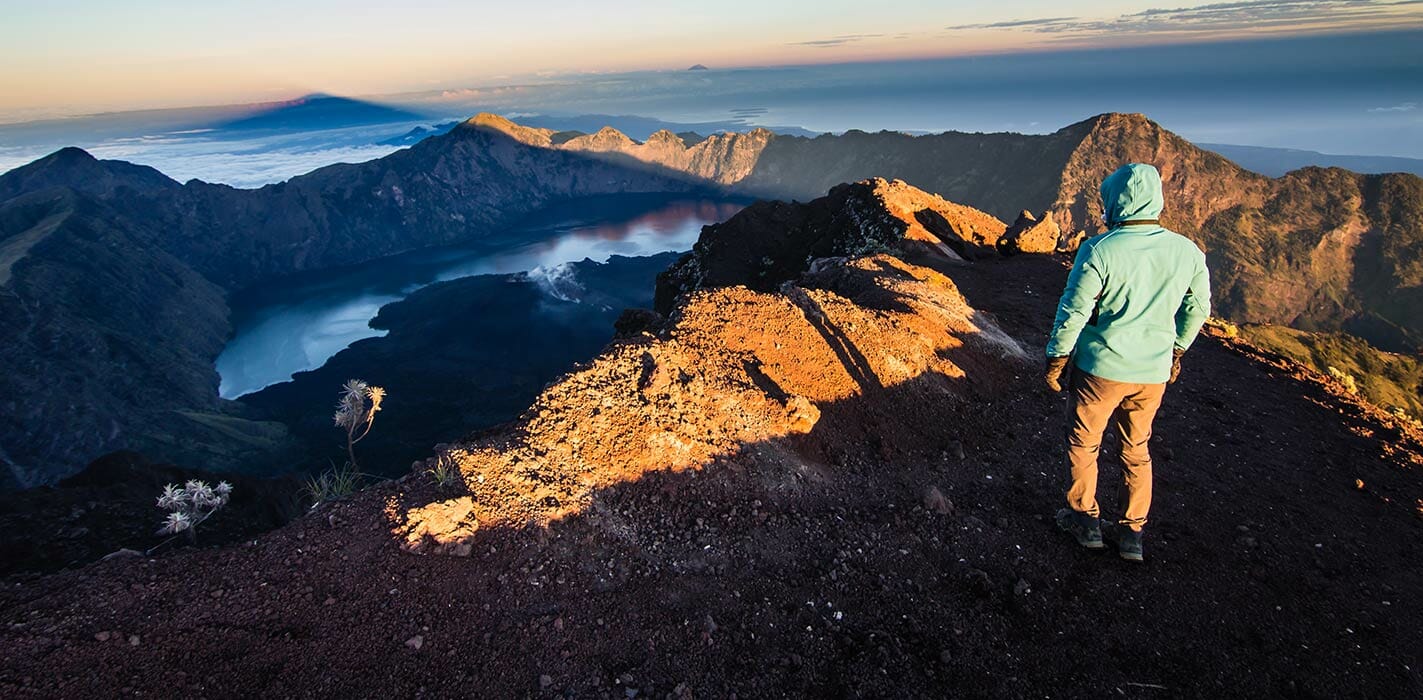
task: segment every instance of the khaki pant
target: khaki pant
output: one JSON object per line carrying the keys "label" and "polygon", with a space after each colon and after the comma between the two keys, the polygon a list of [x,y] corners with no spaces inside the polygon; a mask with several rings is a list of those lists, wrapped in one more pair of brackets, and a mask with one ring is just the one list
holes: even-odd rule
{"label": "khaki pant", "polygon": [[1114,423],[1121,436],[1121,454],[1123,477],[1118,506],[1125,508],[1120,524],[1139,532],[1146,523],[1151,500],[1152,468],[1148,447],[1154,417],[1161,404],[1166,384],[1136,384],[1113,381],[1073,369],[1068,402],[1067,449],[1071,473],[1071,484],[1066,494],[1069,508],[1094,519],[1100,516],[1096,497],[1099,454],[1103,435],[1109,421]]}

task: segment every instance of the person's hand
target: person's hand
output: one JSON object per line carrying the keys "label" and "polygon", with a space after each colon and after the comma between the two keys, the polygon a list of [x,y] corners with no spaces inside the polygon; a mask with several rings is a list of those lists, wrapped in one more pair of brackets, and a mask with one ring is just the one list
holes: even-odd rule
{"label": "person's hand", "polygon": [[1047,358],[1046,365],[1045,380],[1049,389],[1055,393],[1061,392],[1063,388],[1061,384],[1061,381],[1069,362],[1069,356],[1063,356],[1061,357],[1051,357]]}
{"label": "person's hand", "polygon": [[1173,348],[1173,356],[1168,384],[1174,384],[1178,379],[1181,369],[1181,359],[1185,351],[1179,348]]}

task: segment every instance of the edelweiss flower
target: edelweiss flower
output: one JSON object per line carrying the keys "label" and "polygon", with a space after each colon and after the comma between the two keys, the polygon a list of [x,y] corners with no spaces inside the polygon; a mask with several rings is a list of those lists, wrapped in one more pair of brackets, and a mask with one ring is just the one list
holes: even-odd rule
{"label": "edelweiss flower", "polygon": [[167,484],[162,494],[157,500],[158,507],[171,510],[180,507],[188,502],[188,495],[186,491],[180,489],[174,484]]}
{"label": "edelweiss flower", "polygon": [[365,420],[366,408],[365,404],[369,387],[364,381],[352,379],[346,382],[343,388],[343,394],[334,417],[334,421],[337,426],[350,429],[357,425]]}
{"label": "edelweiss flower", "polygon": [[178,512],[174,512],[169,514],[165,521],[165,526],[158,532],[161,534],[175,534],[187,530],[191,525],[191,520],[186,513]]}
{"label": "edelweiss flower", "polygon": [[194,480],[187,482],[185,489],[194,504],[199,507],[205,507],[216,499],[212,488],[202,481]]}

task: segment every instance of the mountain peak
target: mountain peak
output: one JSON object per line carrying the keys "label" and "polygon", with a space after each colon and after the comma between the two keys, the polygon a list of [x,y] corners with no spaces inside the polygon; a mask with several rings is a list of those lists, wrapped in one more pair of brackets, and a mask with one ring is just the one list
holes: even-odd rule
{"label": "mountain peak", "polygon": [[567,141],[562,147],[572,150],[580,150],[596,152],[618,151],[622,152],[635,149],[638,145],[635,141],[619,130],[610,126],[605,126],[593,134],[577,137]]}
{"label": "mountain peak", "polygon": [[24,192],[53,187],[66,187],[88,194],[105,196],[125,188],[137,191],[151,191],[178,186],[176,182],[151,167],[115,160],[100,160],[81,148],[71,146],[63,148],[35,161],[0,175],[0,201]]}
{"label": "mountain peak", "polygon": [[683,138],[666,129],[662,129],[655,132],[648,137],[646,143],[650,145],[655,144],[662,144],[673,145],[683,148],[688,147]]}
{"label": "mountain peak", "polygon": [[97,162],[98,159],[84,149],[74,146],[68,146],[60,149],[40,160],[49,161],[56,164],[69,164],[93,162]]}
{"label": "mountain peak", "polygon": [[525,144],[546,147],[551,145],[554,132],[547,129],[538,129],[521,125],[501,115],[488,112],[481,112],[461,123],[459,128],[484,132],[491,132],[503,135]]}
{"label": "mountain peak", "polygon": [[1089,133],[1103,129],[1146,130],[1162,130],[1161,126],[1141,113],[1129,113],[1109,112],[1095,115],[1059,129],[1057,133]]}

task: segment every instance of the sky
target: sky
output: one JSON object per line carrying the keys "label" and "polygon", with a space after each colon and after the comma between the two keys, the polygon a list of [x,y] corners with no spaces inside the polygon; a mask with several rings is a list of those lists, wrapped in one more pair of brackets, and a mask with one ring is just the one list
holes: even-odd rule
{"label": "sky", "polygon": [[0,0],[0,123],[117,110],[273,101],[314,92],[362,96],[536,82],[573,74],[650,70],[680,70],[698,62],[717,68],[813,64],[992,54],[1274,36],[1423,28],[1423,0],[1239,0],[1234,2],[1034,0],[1011,2],[818,0],[814,2],[629,0],[462,1],[276,0],[219,1]]}

